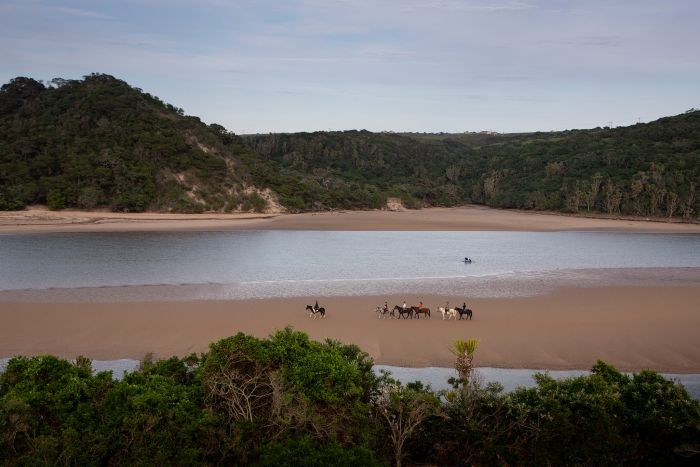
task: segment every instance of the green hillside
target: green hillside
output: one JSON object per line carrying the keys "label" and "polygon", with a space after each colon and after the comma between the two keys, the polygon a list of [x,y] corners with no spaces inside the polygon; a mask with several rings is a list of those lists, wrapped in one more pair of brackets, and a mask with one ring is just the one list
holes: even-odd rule
{"label": "green hillside", "polygon": [[541,133],[496,135],[474,134],[403,134],[356,131],[236,136],[219,125],[208,125],[180,110],[109,75],[92,74],[81,80],[56,79],[46,84],[27,78],[17,78],[0,88],[0,209],[20,209],[31,204],[47,204],[52,208],[106,208],[123,211],[261,211],[280,204],[291,211],[381,208],[389,197],[399,197],[407,207],[446,206],[474,203],[498,207],[573,212],[599,212],[615,215],[696,219],[700,210],[700,111],[692,110],[680,115],[628,127]]}
{"label": "green hillside", "polygon": [[[400,197],[410,207],[434,205],[449,206],[468,202],[498,207],[576,212],[588,211],[641,216],[698,216],[697,188],[700,184],[700,111],[690,111],[681,115],[624,128],[507,135],[466,134],[462,135],[380,134],[361,131],[244,136],[244,142],[276,168],[268,174],[256,174],[264,183],[279,192],[288,203],[305,208],[377,206],[388,196]],[[301,188],[276,174],[292,171],[303,174]],[[348,186],[355,197],[335,198]]]}
{"label": "green hillside", "polygon": [[237,147],[219,126],[208,127],[197,118],[184,116],[183,111],[110,76],[93,74],[80,81],[53,80],[48,86],[28,78],[16,78],[0,89],[0,209],[16,209],[36,203],[46,203],[52,208],[75,207],[84,209],[107,207],[117,211],[183,211],[264,209],[266,203],[253,188],[249,173],[237,160]]}

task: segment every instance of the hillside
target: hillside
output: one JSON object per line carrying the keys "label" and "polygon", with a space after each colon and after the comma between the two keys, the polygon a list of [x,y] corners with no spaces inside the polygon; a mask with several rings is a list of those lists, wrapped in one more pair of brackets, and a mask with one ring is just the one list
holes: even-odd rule
{"label": "hillside", "polygon": [[[690,111],[684,114],[630,127],[611,129],[574,130],[561,132],[506,135],[463,134],[455,135],[371,133],[364,131],[306,133],[246,136],[243,141],[276,168],[268,174],[255,175],[279,193],[284,201],[301,207],[315,209],[332,206],[355,207],[359,205],[377,207],[389,196],[400,197],[409,208],[431,205],[449,206],[469,202],[497,207],[562,211],[569,212],[594,211],[617,215],[694,217],[698,212],[697,188],[700,184],[700,111]],[[303,174],[301,185],[292,186],[278,174],[292,171]],[[338,198],[349,186],[354,196]]]}
{"label": "hillside", "polygon": [[27,78],[16,78],[0,89],[0,209],[19,209],[32,204],[47,204],[51,207],[104,208],[119,211],[203,212],[258,211],[285,208],[291,211],[382,208],[390,196],[400,198],[406,207],[445,206],[473,203],[497,207],[575,212],[601,212],[613,215],[696,218],[700,209],[700,111],[692,110],[684,114],[623,128],[505,135],[461,134],[403,134],[356,131],[236,136],[217,124],[207,125],[183,111],[110,76],[94,74],[79,80],[56,79],[46,84]]}
{"label": "hillside", "polygon": [[184,116],[183,111],[108,75],[93,74],[81,80],[53,80],[48,86],[28,78],[16,78],[0,89],[0,209],[17,209],[36,203],[48,204],[50,208],[76,207],[86,209],[106,207],[116,211],[171,211],[182,212],[248,210],[263,210],[267,208],[266,193],[256,189],[245,166],[239,163],[236,153],[246,151],[218,125],[208,126],[195,117]]}

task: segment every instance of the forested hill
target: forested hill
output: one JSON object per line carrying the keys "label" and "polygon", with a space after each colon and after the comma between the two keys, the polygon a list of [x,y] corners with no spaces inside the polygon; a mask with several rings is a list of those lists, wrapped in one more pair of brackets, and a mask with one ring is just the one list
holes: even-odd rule
{"label": "forested hill", "polygon": [[137,211],[260,211],[276,207],[277,201],[291,211],[338,209],[381,208],[389,197],[399,197],[407,207],[442,206],[475,203],[499,207],[644,216],[697,218],[700,208],[696,187],[700,186],[700,111],[689,111],[684,114],[623,128],[506,135],[459,134],[402,134],[356,131],[236,136],[219,125],[207,125],[183,111],[110,76],[94,74],[79,80],[56,79],[46,84],[27,78],[17,78],[0,88],[0,209],[18,209],[33,204],[47,204],[52,208],[74,207]]}
{"label": "forested hill", "polygon": [[[304,133],[246,136],[243,141],[276,168],[268,174],[256,174],[257,178],[278,192],[289,205],[314,209],[332,206],[357,207],[368,206],[377,207],[389,196],[400,197],[409,208],[430,205],[449,206],[468,202],[498,207],[576,212],[587,211],[640,216],[697,218],[699,206],[697,189],[700,184],[700,111],[692,110],[684,114],[628,127],[541,133],[493,135],[475,134],[410,134],[372,133],[364,131]],[[300,184],[290,184],[291,171],[303,175]],[[345,194],[347,185],[353,185],[352,195]]]}
{"label": "forested hill", "polygon": [[92,74],[81,80],[54,79],[46,85],[30,78],[17,78],[0,88],[0,209],[18,209],[31,204],[43,203],[54,209],[73,207],[85,209],[106,207],[119,211],[170,211],[193,212],[208,210],[264,210],[267,204],[265,191],[257,190],[244,164],[236,156],[248,150],[218,125],[207,126],[195,117],[184,116],[183,111],[108,75]]}

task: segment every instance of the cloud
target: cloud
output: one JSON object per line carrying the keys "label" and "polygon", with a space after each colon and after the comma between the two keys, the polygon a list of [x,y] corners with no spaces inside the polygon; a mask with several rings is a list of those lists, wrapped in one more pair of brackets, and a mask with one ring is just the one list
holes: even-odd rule
{"label": "cloud", "polygon": [[484,13],[515,12],[533,9],[534,5],[522,2],[501,2],[493,1],[488,3],[484,2],[477,3],[473,2],[467,2],[455,0],[431,0],[433,1],[411,2],[407,2],[403,4],[403,8],[407,10],[420,9],[433,9],[459,11],[467,12]]}
{"label": "cloud", "polygon": [[103,14],[95,11],[79,8],[67,7],[51,7],[53,10],[63,14],[75,17],[94,19],[99,19],[112,20],[116,18],[112,16]]}
{"label": "cloud", "polygon": [[581,46],[600,47],[618,47],[623,44],[623,40],[620,36],[612,35],[600,35],[598,36],[590,36],[571,39],[567,39],[552,41],[550,43]]}

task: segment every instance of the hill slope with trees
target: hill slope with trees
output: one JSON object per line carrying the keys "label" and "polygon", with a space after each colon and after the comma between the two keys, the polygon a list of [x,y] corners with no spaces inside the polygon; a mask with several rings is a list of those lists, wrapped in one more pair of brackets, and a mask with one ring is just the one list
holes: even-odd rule
{"label": "hill slope with trees", "polygon": [[181,211],[186,212],[264,209],[267,203],[255,187],[246,168],[236,159],[237,148],[223,128],[216,125],[208,126],[195,117],[184,116],[183,111],[108,75],[92,74],[81,80],[54,79],[47,85],[28,78],[17,78],[0,88],[0,209],[18,209],[31,204],[46,204],[53,209],[72,207],[86,209],[106,207],[116,211]]}
{"label": "hill slope with trees", "polygon": [[405,134],[352,131],[237,136],[218,124],[208,125],[161,100],[108,75],[92,74],[81,80],[55,79],[46,84],[29,78],[15,78],[0,88],[0,209],[20,209],[33,204],[48,204],[50,208],[107,208],[118,211],[261,211],[280,207],[293,211],[382,208],[390,197],[400,198],[406,207],[449,206],[472,203],[497,207],[572,212],[600,212],[612,215],[696,219],[700,210],[700,111],[692,110],[680,115],[628,127],[525,134]]}
{"label": "hill slope with trees", "polygon": [[[449,206],[467,203],[483,204],[496,207],[577,212],[602,212],[613,215],[693,218],[698,212],[697,188],[700,184],[700,111],[693,110],[684,114],[630,127],[509,135],[437,135],[374,133],[363,131],[306,133],[246,136],[244,140],[256,153],[267,159],[276,170],[257,176],[290,203],[306,209],[319,209],[331,207],[377,207],[389,196],[400,197],[408,207]],[[284,173],[304,173],[301,185],[291,185]],[[336,198],[347,186],[352,188],[353,197]]]}

